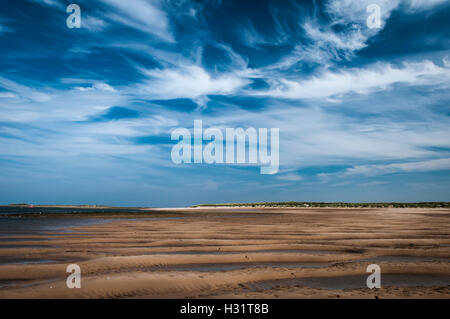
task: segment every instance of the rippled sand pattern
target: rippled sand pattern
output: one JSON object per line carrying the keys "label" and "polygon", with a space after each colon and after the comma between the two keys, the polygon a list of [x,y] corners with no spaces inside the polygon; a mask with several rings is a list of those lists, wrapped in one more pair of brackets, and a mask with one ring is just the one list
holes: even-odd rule
{"label": "rippled sand pattern", "polygon": [[[1,235],[0,248],[0,298],[243,298],[425,298],[450,298],[450,210],[441,209],[187,209],[182,218],[154,218],[114,219],[110,222],[73,228],[70,232],[58,230],[26,235],[10,233]],[[366,268],[371,262],[380,265],[382,272],[382,288],[370,290],[364,285],[367,277]],[[72,263],[80,264],[82,274],[82,288],[69,290],[66,285],[66,266]]]}

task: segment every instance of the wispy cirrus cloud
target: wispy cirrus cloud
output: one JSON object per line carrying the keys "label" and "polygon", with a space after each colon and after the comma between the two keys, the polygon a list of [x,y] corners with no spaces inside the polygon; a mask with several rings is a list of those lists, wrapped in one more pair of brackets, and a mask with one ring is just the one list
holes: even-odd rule
{"label": "wispy cirrus cloud", "polygon": [[166,13],[159,6],[160,1],[131,0],[127,1],[115,0],[99,0],[103,3],[108,6],[109,13],[104,15],[115,22],[140,31],[153,35],[162,40],[169,42],[174,42],[174,38],[171,32],[168,18]]}
{"label": "wispy cirrus cloud", "polygon": [[76,90],[83,91],[99,90],[101,91],[114,92],[116,91],[113,87],[106,83],[100,82],[96,82],[91,86],[85,87],[81,86],[75,87]]}
{"label": "wispy cirrus cloud", "polygon": [[65,8],[65,7],[62,1],[58,0],[27,0],[30,2],[34,2],[43,5],[51,7],[54,7],[60,9]]}
{"label": "wispy cirrus cloud", "polygon": [[9,98],[7,99],[11,98],[15,98],[19,97],[15,94],[10,92],[0,92],[0,98],[6,98],[4,99]]}
{"label": "wispy cirrus cloud", "polygon": [[150,70],[145,70],[144,73],[148,78],[146,82],[138,86],[142,93],[147,94],[156,99],[164,99],[187,98],[196,99],[202,96],[216,94],[232,94],[244,86],[249,83],[244,74],[235,73],[223,74],[213,76],[200,66],[191,65],[174,69]]}
{"label": "wispy cirrus cloud", "polygon": [[350,93],[367,94],[377,90],[387,89],[395,84],[416,85],[448,85],[450,76],[450,69],[445,65],[439,66],[430,61],[424,61],[415,63],[406,63],[402,66],[397,67],[390,64],[382,63],[371,65],[365,68],[360,69],[356,68],[348,70],[342,70],[337,72],[331,71],[326,71],[321,74],[317,74],[306,80],[280,79],[273,78],[268,80],[271,87],[267,90],[252,91],[248,93],[257,96],[265,96],[289,99],[323,99]]}
{"label": "wispy cirrus cloud", "polygon": [[36,102],[45,102],[49,100],[50,96],[41,90],[26,86],[6,78],[0,76],[0,86],[3,88],[15,93],[16,96],[19,96],[24,99],[30,100]]}
{"label": "wispy cirrus cloud", "polygon": [[82,27],[87,29],[92,32],[98,32],[102,31],[108,27],[108,23],[102,18],[95,17],[91,15],[84,15],[82,19]]}
{"label": "wispy cirrus cloud", "polygon": [[[305,45],[300,45],[296,47],[289,59],[296,62],[303,60],[308,60],[318,62],[327,67],[331,60],[348,60],[352,58],[356,52],[368,46],[368,41],[382,31],[394,11],[400,10],[406,13],[414,13],[430,9],[440,4],[445,3],[445,0],[434,0],[430,1],[416,0],[348,0],[344,1],[336,0],[325,1],[325,10],[328,15],[329,20],[325,22],[314,16],[306,19],[301,25],[307,37],[312,43]],[[370,28],[367,26],[368,8],[372,5],[377,5],[380,10],[380,28]],[[301,52],[308,52],[303,56]]]}
{"label": "wispy cirrus cloud", "polygon": [[413,162],[396,163],[381,165],[360,165],[346,169],[343,173],[337,175],[341,177],[347,177],[357,175],[373,176],[397,173],[425,172],[446,170],[450,170],[450,158],[443,158],[441,159],[436,159],[423,161]]}
{"label": "wispy cirrus cloud", "polygon": [[285,181],[293,182],[297,182],[303,180],[303,177],[298,174],[292,173],[288,173],[283,175],[277,176],[277,179]]}

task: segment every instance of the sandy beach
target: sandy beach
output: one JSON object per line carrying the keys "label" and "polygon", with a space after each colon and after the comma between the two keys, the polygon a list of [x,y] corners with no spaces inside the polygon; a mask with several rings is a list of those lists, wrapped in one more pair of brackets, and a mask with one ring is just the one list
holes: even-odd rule
{"label": "sandy beach", "polygon": [[[263,208],[196,208],[192,209],[145,210],[145,214],[135,213],[125,216],[105,215],[99,222],[79,225],[66,229],[57,228],[33,233],[7,232],[0,237],[0,298],[450,298],[450,209],[399,209]],[[367,268],[371,263],[381,266],[381,289],[366,288]],[[69,289],[66,285],[68,264],[78,264],[81,269],[81,289]],[[28,219],[39,217],[22,217]]]}

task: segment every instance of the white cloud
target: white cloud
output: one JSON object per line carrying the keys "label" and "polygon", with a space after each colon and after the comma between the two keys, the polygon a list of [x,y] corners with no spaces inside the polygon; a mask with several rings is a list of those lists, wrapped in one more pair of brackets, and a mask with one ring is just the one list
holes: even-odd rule
{"label": "white cloud", "polygon": [[[397,9],[402,0],[333,0],[327,2],[327,11],[333,19],[333,23],[340,23],[344,24],[355,23],[366,26],[367,15],[367,7],[372,4],[375,4],[379,6],[381,10],[381,27],[382,29],[389,18],[392,12]],[[367,32],[377,32],[376,30],[372,30],[365,28]]]}
{"label": "white cloud", "polygon": [[303,180],[303,177],[297,174],[293,173],[288,173],[283,175],[277,176],[277,179],[281,180],[290,181],[299,181]]}
{"label": "white cloud", "polygon": [[397,83],[409,85],[415,85],[448,84],[450,79],[450,70],[447,66],[441,67],[429,61],[423,61],[415,63],[406,63],[401,67],[396,67],[390,64],[382,63],[371,65],[363,69],[351,69],[346,71],[336,72],[326,71],[321,74],[306,80],[276,79],[274,78],[269,80],[271,86],[269,90],[265,91],[253,91],[248,93],[257,96],[267,96],[279,98],[296,99],[324,99],[345,94],[352,93],[366,94],[378,90],[387,88]]}
{"label": "white cloud", "polygon": [[389,184],[388,182],[382,181],[374,181],[370,182],[357,184],[360,186],[367,187],[371,187],[376,186]]}
{"label": "white cloud", "polygon": [[[448,0],[340,0],[333,0],[325,2],[325,9],[331,19],[330,23],[326,24],[316,22],[314,18],[308,19],[301,24],[306,35],[312,42],[312,44],[306,45],[300,45],[294,49],[290,56],[284,58],[284,63],[289,63],[294,64],[301,60],[308,61],[315,61],[327,67],[330,60],[335,59],[348,59],[352,57],[355,52],[366,47],[369,39],[379,33],[385,26],[393,11],[401,9],[405,9],[407,13],[414,11],[424,10],[432,8],[437,5],[443,3]],[[368,28],[367,23],[368,14],[367,10],[368,6],[374,4],[378,5],[380,9],[380,28]],[[340,24],[340,31],[336,31],[333,27]]]}
{"label": "white cloud", "polygon": [[19,97],[15,94],[10,92],[0,92],[0,98],[10,99],[15,98]]}
{"label": "white cloud", "polygon": [[[439,148],[450,148],[450,128],[448,119],[441,116],[432,116],[428,113],[423,111],[423,107],[429,106],[427,100],[416,99],[413,94],[414,103],[408,103],[402,108],[386,105],[384,100],[363,97],[361,101],[354,105],[348,105],[347,115],[340,112],[329,112],[329,108],[320,108],[315,102],[309,106],[296,107],[289,101],[274,101],[263,110],[256,112],[230,107],[220,113],[209,116],[202,114],[204,127],[211,126],[222,128],[229,127],[280,128],[280,176],[302,168],[314,166],[355,165],[369,161],[373,162],[408,161],[443,156]],[[198,114],[188,115],[184,114],[179,116],[179,122],[184,123],[192,123]],[[376,116],[369,116],[382,107],[386,108]],[[363,117],[361,113],[370,115]],[[420,116],[420,121],[416,120]]]}
{"label": "white cloud", "polygon": [[92,16],[82,16],[82,25],[81,23],[82,28],[85,28],[93,32],[97,32],[101,31],[107,27],[107,23],[102,19],[97,18]]}
{"label": "white cloud", "polygon": [[336,33],[329,27],[324,28],[310,21],[303,24],[303,28],[307,37],[313,42],[309,45],[300,45],[294,50],[295,56],[304,61],[314,61],[323,64],[328,62],[333,59],[340,60],[345,59],[349,59],[353,56],[354,52],[366,47],[367,35],[363,34],[361,26],[354,24],[344,32]]}
{"label": "white cloud", "polygon": [[58,8],[60,9],[65,8],[64,4],[62,3],[58,0],[27,0],[29,1],[38,3],[42,5]]}
{"label": "white cloud", "polygon": [[149,95],[155,99],[167,99],[184,98],[197,99],[205,95],[214,94],[232,94],[245,85],[249,83],[244,74],[240,74],[237,72],[226,73],[218,76],[211,76],[204,68],[194,65],[191,65],[182,67],[162,69],[148,70],[143,71],[149,78],[146,82],[138,87],[142,93]]}
{"label": "white cloud", "polygon": [[92,86],[88,87],[75,87],[76,90],[84,92],[85,91],[97,90],[101,91],[110,92],[114,92],[116,91],[114,88],[107,84],[102,82],[97,82],[99,83],[94,83]]}
{"label": "white cloud", "polygon": [[[330,60],[335,59],[339,60],[344,59],[349,59],[353,56],[354,52],[362,49],[367,46],[367,40],[375,35],[384,28],[386,21],[390,16],[392,11],[398,7],[400,0],[334,0],[325,2],[325,10],[328,14],[331,21],[327,24],[319,23],[312,18],[308,19],[301,24],[306,36],[312,41],[312,44],[302,45],[294,50],[291,59],[294,57],[307,61],[315,61],[327,67]],[[372,29],[367,27],[367,7],[372,4],[377,4],[380,6],[381,14],[380,18],[381,28]],[[333,27],[340,24],[340,31],[336,31]]]}
{"label": "white cloud", "polygon": [[402,172],[425,172],[443,170],[450,170],[450,158],[441,158],[443,159],[438,159],[415,162],[402,163],[398,163],[382,165],[362,165],[349,168],[343,173],[340,175],[343,177],[355,175],[360,175],[371,176],[387,174]]}
{"label": "white cloud", "polygon": [[364,42],[366,39],[362,34],[360,28],[355,28],[346,33],[339,37],[336,33],[329,31],[325,31],[321,30],[319,26],[314,26],[310,23],[306,23],[303,27],[308,37],[312,39],[317,45],[321,46],[325,45],[329,45],[334,48],[353,51],[361,49],[366,46]]}
{"label": "white cloud", "polygon": [[16,99],[9,99],[0,105],[0,120],[19,122],[25,122],[42,121],[46,122],[61,121],[76,121],[83,120],[99,112],[98,110],[117,105],[123,105],[124,101],[124,97],[107,84],[101,82],[95,83],[90,87],[81,88],[67,91],[44,88],[38,89],[20,84],[6,78],[0,77],[0,87],[6,89],[17,96]]}
{"label": "white cloud", "polygon": [[23,98],[31,100],[37,102],[45,102],[51,99],[49,95],[39,90],[22,85],[3,77],[0,77],[0,87],[1,87],[15,93],[16,97],[19,96]]}
{"label": "white cloud", "polygon": [[412,9],[417,10],[427,10],[443,3],[448,2],[448,0],[333,0],[327,2],[327,12],[333,17],[334,23],[341,23],[345,24],[350,23],[358,23],[362,25],[365,24],[367,17],[367,7],[372,4],[375,4],[379,6],[381,10],[381,27],[383,28],[386,22],[390,17],[394,10],[405,9],[408,11]]}
{"label": "white cloud", "polygon": [[129,95],[142,95],[150,99],[167,99],[186,98],[191,99],[198,104],[198,109],[204,109],[209,101],[206,95],[231,95],[236,94],[245,86],[252,82],[250,79],[260,75],[258,70],[249,69],[247,60],[235,52],[231,47],[224,45],[216,44],[216,47],[224,52],[228,58],[228,62],[226,65],[227,70],[222,72],[216,71],[208,71],[202,65],[202,47],[195,47],[189,59],[177,53],[167,52],[149,47],[145,47],[145,51],[165,67],[154,69],[146,69],[134,63],[130,63],[134,67],[147,78],[140,83],[129,88]]}
{"label": "white cloud", "polygon": [[156,4],[159,1],[154,1],[152,3],[142,0],[129,0],[125,1],[119,0],[99,0],[108,5],[116,10],[105,15],[114,21],[135,29],[151,34],[167,42],[174,42],[173,36],[169,29],[169,21],[165,12],[160,9]]}

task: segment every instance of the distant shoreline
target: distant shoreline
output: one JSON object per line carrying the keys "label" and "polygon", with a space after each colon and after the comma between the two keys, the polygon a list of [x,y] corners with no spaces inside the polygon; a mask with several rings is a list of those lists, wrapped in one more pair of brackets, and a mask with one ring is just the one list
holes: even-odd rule
{"label": "distant shoreline", "polygon": [[345,202],[294,202],[268,202],[246,203],[227,203],[205,204],[198,204],[186,207],[142,207],[136,206],[132,207],[120,206],[96,205],[45,205],[23,204],[16,204],[0,205],[0,209],[9,208],[30,208],[34,209],[41,208],[51,208],[91,210],[111,210],[120,211],[124,210],[145,211],[171,211],[196,208],[283,208],[287,208],[291,207],[296,208],[450,208],[450,202],[363,202],[359,203]]}
{"label": "distant shoreline", "polygon": [[221,207],[223,208],[228,207],[235,208],[239,207],[264,208],[287,208],[291,207],[296,208],[450,208],[450,202],[377,202],[359,203],[337,202],[267,202],[265,203],[234,203],[212,204],[202,204],[190,206],[194,208],[208,208]]}
{"label": "distant shoreline", "polygon": [[274,214],[281,213],[286,213],[297,210],[351,210],[390,209],[434,209],[438,210],[450,208],[450,202],[404,203],[310,203],[284,202],[282,203],[249,203],[219,204],[202,204],[189,207],[156,208],[132,207],[93,206],[81,205],[77,206],[73,205],[0,205],[0,218],[91,218],[100,219],[149,218],[188,217],[194,214],[209,216],[212,214],[217,215],[230,215],[255,214],[262,215],[266,213]]}

